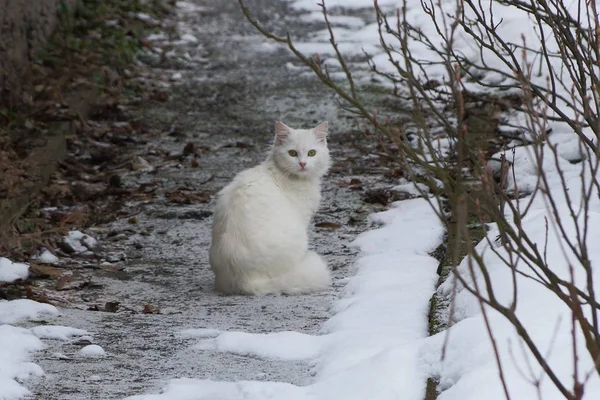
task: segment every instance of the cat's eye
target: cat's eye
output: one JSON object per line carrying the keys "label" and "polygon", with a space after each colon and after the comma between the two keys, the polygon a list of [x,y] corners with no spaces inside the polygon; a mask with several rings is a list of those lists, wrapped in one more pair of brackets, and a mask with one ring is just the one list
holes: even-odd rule
{"label": "cat's eye", "polygon": [[293,157],[297,157],[298,155],[297,151],[293,150],[290,150],[288,153],[289,155]]}
{"label": "cat's eye", "polygon": [[308,152],[308,156],[313,157],[316,155],[316,150],[311,150]]}

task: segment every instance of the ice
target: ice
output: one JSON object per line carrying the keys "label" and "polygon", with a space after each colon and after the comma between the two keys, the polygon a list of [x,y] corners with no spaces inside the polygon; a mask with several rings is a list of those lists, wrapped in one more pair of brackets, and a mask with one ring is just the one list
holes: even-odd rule
{"label": "ice", "polygon": [[29,265],[20,263],[15,263],[8,259],[0,256],[0,282],[12,282],[19,279],[26,279],[28,276]]}

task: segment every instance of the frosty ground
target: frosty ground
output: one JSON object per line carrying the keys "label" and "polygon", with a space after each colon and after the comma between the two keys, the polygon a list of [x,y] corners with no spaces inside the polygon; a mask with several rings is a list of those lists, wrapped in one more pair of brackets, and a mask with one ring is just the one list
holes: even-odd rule
{"label": "frosty ground", "polygon": [[[218,190],[238,171],[260,161],[269,142],[272,122],[278,118],[292,126],[315,124],[324,119],[330,121],[332,157],[338,161],[324,184],[324,203],[316,218],[317,228],[312,236],[315,250],[324,255],[335,274],[333,290],[318,295],[247,297],[214,294],[207,262],[211,205],[174,207],[162,201],[126,205],[136,216],[135,228],[125,219],[87,231],[112,253],[124,252],[127,256],[125,272],[107,272],[94,277],[104,288],[83,293],[88,302],[120,301],[119,313],[93,312],[84,307],[59,310],[29,302],[1,303],[0,316],[6,338],[19,336],[21,345],[0,361],[0,383],[13,392],[1,393],[6,398],[16,398],[25,392],[18,382],[27,376],[46,376],[25,381],[35,399],[123,398],[132,395],[135,400],[190,399],[424,399],[426,378],[440,380],[440,399],[478,399],[485,390],[486,398],[504,398],[495,360],[478,304],[465,290],[457,289],[455,314],[449,338],[443,333],[427,338],[427,303],[435,290],[437,261],[429,255],[442,242],[443,230],[425,199],[411,199],[396,203],[386,211],[365,219],[375,209],[364,205],[362,189],[384,184],[379,163],[355,150],[351,141],[355,121],[339,110],[334,98],[284,50],[264,41],[244,21],[235,3],[200,1],[180,4],[179,51],[188,53],[192,68],[170,71],[178,95],[166,107],[146,110],[145,117],[157,123],[178,122],[186,138],[165,135],[142,150],[150,155],[153,148],[179,149],[188,139],[211,149],[200,159],[198,168],[164,168],[153,175],[129,176],[126,180],[159,181],[164,187]],[[554,345],[550,361],[568,381],[571,361],[568,324],[556,329],[557,322],[568,313],[533,282],[520,282],[520,309],[533,336],[544,347]],[[284,2],[275,0],[247,3],[271,29],[286,28],[298,34],[301,51],[332,54],[313,1]],[[539,367],[523,374],[528,354],[511,351],[518,341],[511,326],[495,313],[490,318],[495,329],[512,398],[529,399],[537,396],[530,380],[539,373]],[[342,4],[353,9],[333,19],[344,51],[358,58],[363,48],[376,53],[378,39],[370,27],[369,1],[330,1],[328,5]],[[546,162],[552,189],[560,188],[559,167],[571,181],[571,193],[578,193],[579,165],[570,163],[580,155],[564,126],[555,126],[555,140],[562,144],[558,163]],[[511,183],[525,189],[536,183],[537,171],[529,148],[521,146],[514,154],[515,167],[519,172]],[[552,219],[542,198],[525,198],[533,210],[525,223],[537,241],[545,241],[544,220]],[[488,251],[485,256],[502,298],[510,298],[510,276],[496,257]],[[559,249],[560,235],[552,234],[548,240],[553,267],[561,274],[568,268]],[[23,277],[26,266],[1,263],[0,281]],[[595,230],[589,236],[598,238],[600,204],[594,203],[589,217]],[[599,379],[590,379],[585,398],[595,399],[600,391]],[[547,380],[542,385],[544,399],[562,398]],[[126,312],[140,309],[147,304],[160,308],[161,314]],[[21,317],[45,320],[56,327],[21,321]],[[454,281],[449,280],[439,291],[451,295]],[[39,366],[27,363],[28,351],[37,351],[35,361]],[[413,16],[431,31],[418,9]],[[592,263],[600,263],[600,253],[590,254]],[[402,183],[400,190],[412,193],[411,184]],[[323,56],[334,72],[337,61]],[[108,241],[124,232],[125,241]],[[582,358],[582,368],[590,368],[590,359]],[[396,1],[381,1],[381,5],[394,5]],[[577,203],[576,197],[559,201]],[[488,235],[497,235],[492,224]],[[457,268],[466,270],[466,260]],[[384,183],[397,186],[396,179]],[[442,363],[442,349],[448,350]]]}
{"label": "frosty ground", "polygon": [[[335,274],[332,291],[309,296],[247,297],[218,295],[212,289],[212,277],[207,260],[211,206],[176,206],[162,201],[127,205],[138,221],[135,228],[125,219],[86,231],[112,254],[127,253],[125,272],[102,271],[92,278],[102,289],[84,290],[80,295],[86,301],[78,307],[59,310],[45,307],[39,311],[24,309],[34,321],[19,323],[23,327],[38,326],[41,319],[51,333],[42,335],[39,330],[18,331],[31,341],[23,350],[40,350],[42,346],[35,335],[42,337],[46,348],[34,357],[40,368],[16,362],[27,360],[26,351],[20,351],[14,361],[19,365],[7,375],[22,379],[28,372],[35,376],[45,373],[43,378],[26,380],[33,398],[47,399],[120,398],[137,394],[158,392],[170,379],[183,377],[232,381],[243,380],[273,381],[304,385],[314,381],[312,361],[306,354],[295,355],[295,343],[290,350],[292,361],[274,360],[239,351],[220,353],[216,349],[195,347],[197,332],[185,330],[203,328],[213,330],[258,333],[292,331],[307,334],[317,333],[332,314],[331,307],[352,274],[357,250],[349,245],[368,225],[367,216],[374,209],[363,204],[364,190],[376,188],[382,172],[377,161],[363,155],[353,147],[355,121],[337,108],[335,98],[307,75],[302,76],[287,64],[293,60],[286,51],[267,45],[244,23],[237,5],[229,2],[200,2],[196,5],[180,4],[182,10],[179,47],[192,59],[193,69],[172,71],[173,80],[178,86],[174,101],[164,108],[145,110],[145,118],[162,124],[176,122],[184,134],[184,138],[166,135],[141,150],[146,159],[153,148],[179,150],[187,140],[213,149],[198,160],[199,167],[160,169],[158,173],[124,178],[125,186],[131,180],[162,182],[165,187],[185,187],[213,191],[223,186],[237,171],[261,161],[269,144],[274,120],[281,119],[291,126],[308,126],[328,119],[331,127],[330,145],[335,163],[329,178],[324,183],[324,201],[315,221],[321,225],[312,236],[315,249],[325,257]],[[273,19],[274,24],[294,23],[296,12],[273,0],[259,8],[267,15],[289,15],[286,20]],[[88,310],[89,305],[108,302],[120,302],[120,312],[111,313]],[[432,289],[436,261],[424,255],[428,262],[426,286]],[[143,314],[139,312],[147,304],[160,309],[160,314]],[[105,350],[105,356],[96,348],[80,353],[82,347],[92,342]],[[311,26],[296,22],[298,32],[310,32]],[[127,240],[114,242],[107,237],[120,237],[121,232],[127,233]],[[425,318],[417,322],[417,330],[426,332]],[[55,325],[80,329],[66,332]],[[422,310],[430,293],[423,292]],[[2,319],[6,323],[17,323],[16,319]]]}

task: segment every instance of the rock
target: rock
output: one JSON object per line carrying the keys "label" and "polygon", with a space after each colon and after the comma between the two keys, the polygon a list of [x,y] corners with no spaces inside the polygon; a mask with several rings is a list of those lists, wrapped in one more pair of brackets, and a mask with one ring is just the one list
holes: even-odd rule
{"label": "rock", "polygon": [[120,176],[118,175],[112,175],[109,179],[109,186],[115,188],[120,188],[122,185],[122,181]]}
{"label": "rock", "polygon": [[109,301],[107,302],[106,302],[104,307],[104,311],[112,313],[116,313],[120,307],[120,302],[116,301]]}

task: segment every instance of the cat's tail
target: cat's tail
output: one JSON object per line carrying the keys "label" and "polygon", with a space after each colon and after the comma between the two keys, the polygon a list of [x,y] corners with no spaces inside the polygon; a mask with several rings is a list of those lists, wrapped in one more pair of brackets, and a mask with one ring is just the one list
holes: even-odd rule
{"label": "cat's tail", "polygon": [[280,287],[282,293],[293,294],[305,293],[321,291],[327,289],[331,283],[331,279],[330,272],[325,262],[316,252],[308,251],[300,263],[286,273],[276,279],[276,285]]}
{"label": "cat's tail", "polygon": [[302,260],[292,268],[277,276],[255,278],[245,282],[242,286],[242,292],[248,294],[261,294],[274,293],[297,294],[315,292],[326,290],[329,286],[331,282],[331,276],[326,264],[322,258],[316,253],[312,251],[308,251]]}

